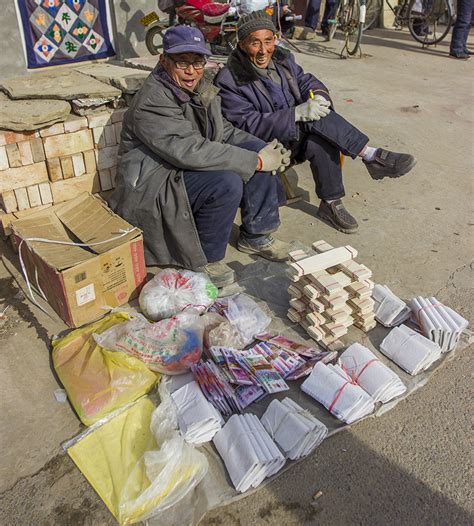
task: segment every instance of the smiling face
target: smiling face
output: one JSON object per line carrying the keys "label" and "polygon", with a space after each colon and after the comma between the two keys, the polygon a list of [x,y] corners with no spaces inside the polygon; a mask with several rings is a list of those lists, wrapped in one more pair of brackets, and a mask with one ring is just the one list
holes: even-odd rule
{"label": "smiling face", "polygon": [[[178,86],[190,92],[194,91],[197,85],[201,79],[204,73],[205,56],[195,53],[179,53],[181,54],[165,55],[160,55],[160,63],[164,68],[173,81],[174,80]],[[201,66],[203,67],[201,69],[197,69],[192,65]],[[186,65],[188,66],[184,69],[181,68]]]}
{"label": "smiling face", "polygon": [[275,49],[276,42],[276,38],[272,31],[266,29],[262,29],[252,33],[239,44],[240,48],[246,53],[249,59],[256,67],[264,69],[267,68]]}

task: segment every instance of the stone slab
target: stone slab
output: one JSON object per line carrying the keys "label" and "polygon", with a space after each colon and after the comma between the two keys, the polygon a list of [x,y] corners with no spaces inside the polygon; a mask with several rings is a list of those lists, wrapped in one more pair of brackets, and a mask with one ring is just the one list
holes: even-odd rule
{"label": "stone slab", "polygon": [[[69,114],[71,109],[68,102],[61,100],[51,100],[2,100],[0,107],[0,128],[8,130],[18,131],[33,130],[54,124],[65,120]],[[33,82],[30,89],[35,90],[35,85]]]}
{"label": "stone slab", "polygon": [[62,70],[62,71],[39,73],[11,79],[4,80],[0,83],[0,87],[13,99],[50,99],[71,100],[85,98],[97,98],[120,97],[121,91],[113,86],[97,80],[89,76],[74,70]]}
{"label": "stone slab", "polygon": [[91,64],[78,67],[74,69],[99,81],[103,82],[121,90],[123,93],[134,94],[141,88],[148,75],[147,71],[141,71],[136,68],[119,66],[103,63]]}

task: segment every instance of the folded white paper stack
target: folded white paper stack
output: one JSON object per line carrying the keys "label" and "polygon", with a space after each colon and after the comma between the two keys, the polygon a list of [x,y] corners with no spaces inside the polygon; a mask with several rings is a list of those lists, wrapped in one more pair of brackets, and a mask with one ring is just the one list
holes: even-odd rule
{"label": "folded white paper stack", "polygon": [[448,352],[453,350],[458,343],[461,335],[468,325],[468,321],[453,310],[439,302],[435,297],[424,298],[422,297],[417,297],[409,302],[410,307],[413,312],[413,317],[419,326],[422,333],[432,341],[438,344],[441,348],[442,352]]}
{"label": "folded white paper stack", "polygon": [[386,327],[393,327],[402,323],[411,316],[411,309],[385,285],[375,284],[372,294],[375,304],[374,308],[375,318],[377,321]]}
{"label": "folded white paper stack", "polygon": [[340,366],[336,365],[328,365],[318,362],[314,367],[310,375],[301,386],[301,389],[319,402],[335,416],[342,421],[349,424],[373,412],[374,408],[374,401],[367,393],[348,376]]}
{"label": "folded white paper stack", "polygon": [[374,402],[380,402],[385,403],[398,396],[404,393],[407,389],[396,373],[391,370],[383,363],[366,347],[358,343],[354,343],[346,349],[339,359],[339,364],[351,377],[361,387],[373,398]]}
{"label": "folded white paper stack", "polygon": [[441,354],[441,349],[439,345],[428,339],[405,325],[393,328],[380,345],[380,351],[411,375],[415,375],[429,367],[432,363],[440,358]]}
{"label": "folded white paper stack", "polygon": [[283,452],[286,458],[293,460],[306,456],[321,443],[328,434],[328,430],[326,426],[318,420],[310,413],[302,408],[288,397],[281,401],[274,399],[269,405],[261,419],[262,424]]}
{"label": "folded white paper stack", "polygon": [[280,470],[285,463],[285,459],[259,420],[254,414],[233,415],[215,436],[213,442],[226,467],[236,491],[244,492],[251,487],[257,487],[265,478],[274,474]]}
{"label": "folded white paper stack", "polygon": [[189,443],[197,445],[210,441],[213,437],[221,428],[224,422],[221,416],[214,406],[207,401],[196,382],[193,380],[171,394],[171,396],[177,408],[177,415],[180,431],[186,441]]}

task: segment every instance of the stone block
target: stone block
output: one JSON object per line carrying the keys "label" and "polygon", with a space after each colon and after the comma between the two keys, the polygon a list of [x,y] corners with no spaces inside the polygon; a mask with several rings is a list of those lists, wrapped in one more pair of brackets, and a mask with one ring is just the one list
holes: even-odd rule
{"label": "stone block", "polygon": [[128,108],[121,108],[123,109],[118,109],[113,112],[111,117],[112,123],[116,123],[124,121],[123,120],[124,115]]}
{"label": "stone block", "polygon": [[13,190],[6,190],[1,193],[0,198],[0,202],[4,210],[8,213],[14,212],[18,210],[16,198]]}
{"label": "stone block", "polygon": [[9,164],[8,157],[6,151],[6,147],[4,146],[0,146],[0,171],[5,170],[9,168]]}
{"label": "stone block", "polygon": [[53,125],[46,128],[44,128],[39,131],[40,135],[42,138],[63,134],[65,130],[64,127],[63,123],[58,123]]}
{"label": "stone block", "polygon": [[44,138],[44,146],[45,154],[47,159],[68,156],[94,148],[92,137],[90,130],[81,130],[76,132],[54,136]]}
{"label": "stone block", "polygon": [[68,118],[64,123],[64,129],[66,133],[76,132],[77,131],[88,128],[88,121],[86,116],[82,117],[71,114]]}
{"label": "stone block", "polygon": [[60,161],[59,157],[54,159],[50,159],[46,160],[47,169],[48,171],[49,179],[51,182],[55,182],[59,180],[63,179],[63,175]]}
{"label": "stone block", "polygon": [[69,157],[64,157],[60,159],[61,167],[64,179],[69,179],[73,177],[74,177],[74,170],[72,161],[72,157],[68,156]]}
{"label": "stone block", "polygon": [[[11,131],[0,131],[0,147],[5,145],[19,142],[28,140],[39,137],[39,133],[36,131],[23,132],[19,133]],[[3,106],[4,101],[2,101]]]}
{"label": "stone block", "polygon": [[96,127],[92,129],[94,141],[95,146],[100,149],[100,148],[104,148],[106,146],[105,137],[105,128],[106,127],[102,126],[100,127]]}
{"label": "stone block", "polygon": [[72,199],[82,192],[96,193],[100,191],[100,184],[98,174],[87,174],[80,177],[74,177],[74,178],[56,182],[51,184],[51,189],[54,203],[56,203]]}
{"label": "stone block", "polygon": [[44,205],[53,203],[53,199],[51,189],[50,182],[46,182],[38,185],[42,203]]}
{"label": "stone block", "polygon": [[10,168],[21,167],[22,163],[19,149],[18,148],[17,143],[11,143],[13,144],[8,144],[5,146],[8,159],[9,163]]}
{"label": "stone block", "polygon": [[40,163],[35,163],[31,165],[14,168],[10,168],[1,172],[0,173],[0,194],[7,190],[12,190],[48,181],[48,174],[45,161]]}
{"label": "stone block", "polygon": [[[36,98],[32,100],[2,100],[0,107],[0,129],[11,130],[23,133],[27,130],[35,131],[64,120],[70,112],[70,106],[68,102],[57,100],[39,100]],[[24,138],[18,140],[28,140]]]}
{"label": "stone block", "polygon": [[36,207],[42,205],[42,203],[38,185],[33,185],[35,186],[31,186],[27,187],[27,192],[30,205],[31,208]]}
{"label": "stone block", "polygon": [[30,204],[26,188],[18,188],[14,190],[14,191],[19,211],[20,210],[22,210],[30,208]]}
{"label": "stone block", "polygon": [[107,191],[113,188],[112,184],[110,170],[108,169],[104,169],[106,170],[101,170],[99,171],[99,175],[101,190],[103,191]]}
{"label": "stone block", "polygon": [[96,159],[95,155],[94,150],[90,150],[83,153],[84,162],[85,166],[85,170],[87,174],[95,173],[97,168],[96,165]]}
{"label": "stone block", "polygon": [[107,111],[105,112],[101,112],[96,114],[92,114],[87,116],[89,128],[103,127],[112,123],[112,113]]}
{"label": "stone block", "polygon": [[34,162],[40,162],[45,160],[45,155],[43,146],[43,142],[41,138],[36,138],[29,141],[29,143],[32,151],[33,159]]}
{"label": "stone block", "polygon": [[117,144],[115,129],[114,125],[109,125],[104,127],[104,131],[105,139],[106,146],[113,146]]}
{"label": "stone block", "polygon": [[86,173],[85,165],[83,155],[84,154],[80,153],[72,156],[72,160],[74,172],[74,176],[77,177],[82,175]]}
{"label": "stone block", "polygon": [[20,155],[21,161],[23,166],[31,164],[35,163],[34,162],[33,155],[30,141],[23,141],[18,143],[18,148]]}
{"label": "stone block", "polygon": [[107,169],[117,165],[118,159],[117,160],[118,150],[118,146],[109,146],[111,147],[106,147],[100,150],[96,150],[96,154],[97,166],[99,170]]}
{"label": "stone block", "polygon": [[123,122],[118,122],[114,124],[116,139],[117,144],[120,144],[121,139],[122,123]]}

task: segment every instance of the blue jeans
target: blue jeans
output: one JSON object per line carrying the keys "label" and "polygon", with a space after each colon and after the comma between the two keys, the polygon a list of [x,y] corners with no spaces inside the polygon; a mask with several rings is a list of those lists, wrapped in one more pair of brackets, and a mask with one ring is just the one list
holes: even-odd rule
{"label": "blue jeans", "polygon": [[[278,206],[285,202],[284,191],[278,176],[274,176],[268,172],[257,172],[246,184],[236,172],[228,171],[184,171],[184,181],[187,194],[202,247],[208,262],[220,261],[224,258],[237,208],[241,207],[242,231],[249,234],[265,234],[275,231],[280,223]],[[256,138],[237,145],[241,148],[257,152],[265,146],[265,142]]]}
{"label": "blue jeans", "polygon": [[[316,31],[320,13],[321,0],[309,0],[304,23],[305,27],[309,27]],[[334,19],[335,17],[338,4],[338,0],[327,0],[323,16],[321,23],[321,30],[328,30],[328,19]]]}
{"label": "blue jeans", "polygon": [[474,4],[474,0],[457,0],[457,18],[453,28],[450,49],[450,53],[462,53],[466,51],[467,47],[467,41],[473,16]]}

